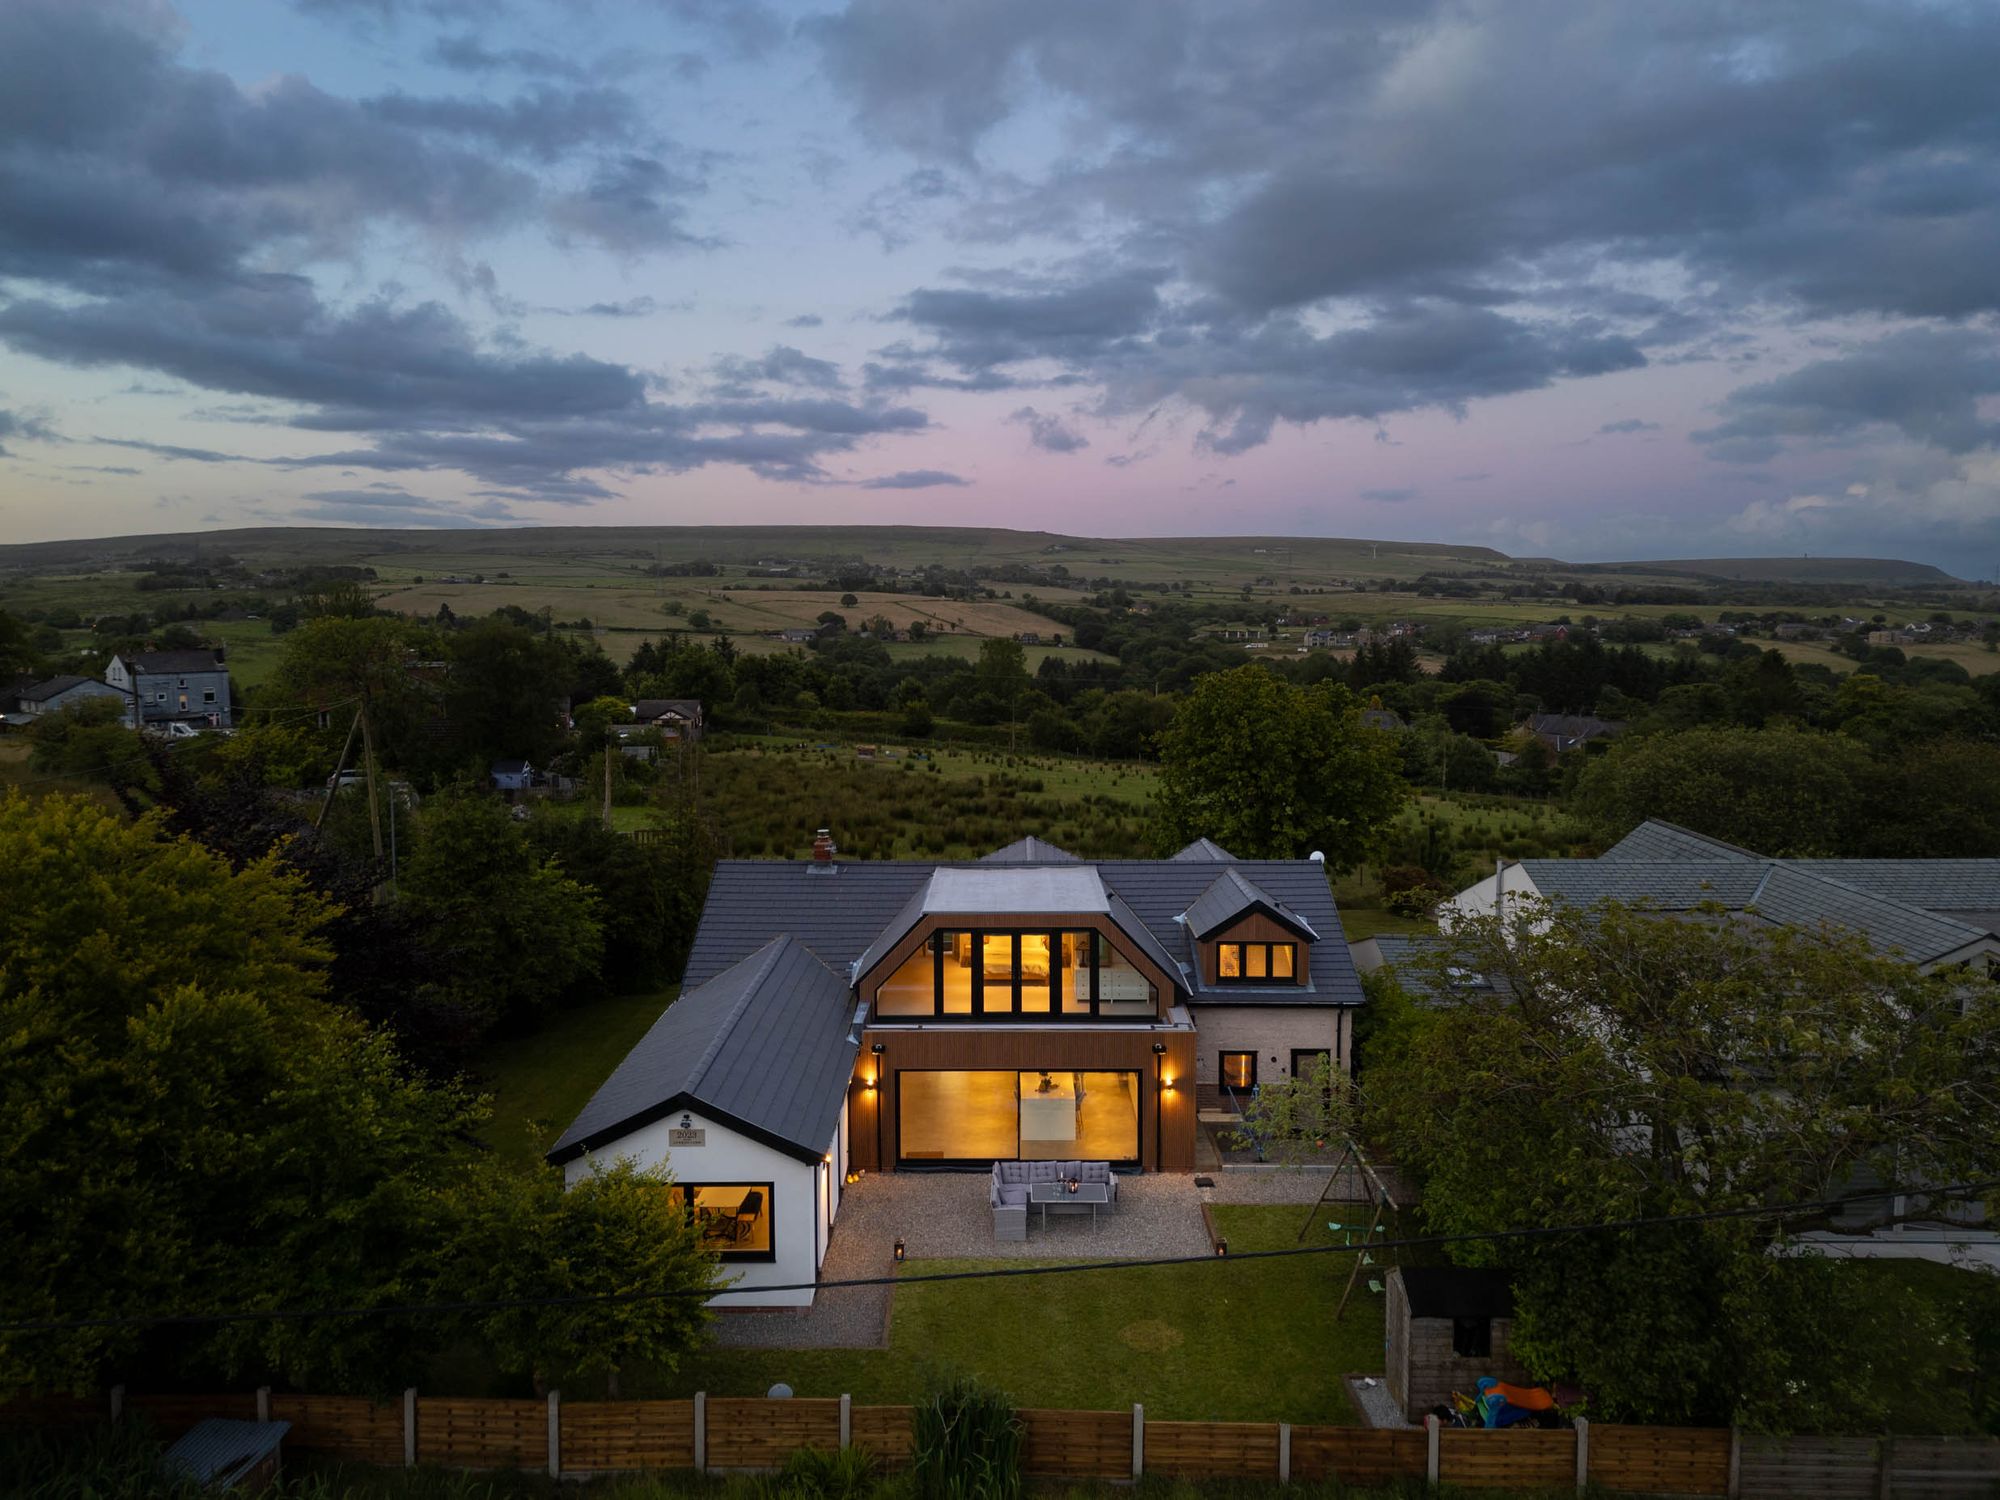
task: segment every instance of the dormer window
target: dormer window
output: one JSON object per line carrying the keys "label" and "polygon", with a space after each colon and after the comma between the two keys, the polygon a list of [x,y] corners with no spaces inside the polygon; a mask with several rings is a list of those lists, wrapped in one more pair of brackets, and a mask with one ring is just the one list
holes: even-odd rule
{"label": "dormer window", "polygon": [[1226,941],[1218,944],[1218,981],[1225,983],[1292,983],[1296,975],[1296,944],[1289,942],[1248,942]]}
{"label": "dormer window", "polygon": [[936,929],[880,984],[875,997],[876,1015],[883,1019],[1154,1019],[1158,1013],[1158,991],[1130,959],[1094,929],[995,929]]}

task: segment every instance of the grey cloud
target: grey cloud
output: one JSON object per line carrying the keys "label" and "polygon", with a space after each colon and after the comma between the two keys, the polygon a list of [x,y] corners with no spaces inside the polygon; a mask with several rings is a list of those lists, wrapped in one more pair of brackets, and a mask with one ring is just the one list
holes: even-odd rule
{"label": "grey cloud", "polygon": [[472,32],[438,38],[429,52],[431,60],[455,71],[471,74],[513,72],[531,76],[544,76],[579,81],[588,76],[588,70],[557,54],[542,49],[512,48],[495,51],[487,48]]}
{"label": "grey cloud", "polygon": [[1989,331],[1970,328],[1912,329],[1886,336],[1851,353],[1817,361],[1778,378],[1732,391],[1721,403],[1722,422],[1692,435],[1715,457],[1735,462],[1760,462],[1778,454],[1786,439],[1842,443],[1876,427],[1891,428],[1907,438],[1957,455],[2000,443],[2000,424],[1981,418],[1980,398],[2000,395],[2000,344]]}
{"label": "grey cloud", "polygon": [[1393,504],[1405,502],[1418,497],[1419,491],[1413,487],[1366,488],[1359,492],[1359,498],[1366,501]]}
{"label": "grey cloud", "polygon": [[1660,423],[1634,418],[1620,420],[1602,424],[1597,431],[1599,435],[1623,435],[1662,430]]}
{"label": "grey cloud", "polygon": [[633,99],[622,91],[600,87],[566,90],[541,86],[506,103],[473,98],[440,98],[393,94],[363,101],[359,109],[371,118],[414,130],[464,136],[508,150],[524,152],[550,162],[579,148],[631,141],[637,130],[637,114]]}
{"label": "grey cloud", "polygon": [[899,472],[859,482],[859,488],[878,490],[894,490],[942,487],[963,487],[970,482],[959,476],[945,471],[926,469],[919,469]]}
{"label": "grey cloud", "polygon": [[1088,439],[1053,413],[1043,413],[1031,406],[1016,409],[1008,420],[1027,426],[1033,446],[1050,452],[1064,454],[1077,452],[1089,446]]}
{"label": "grey cloud", "polygon": [[27,439],[37,441],[51,441],[56,439],[56,434],[44,423],[36,419],[28,418],[6,409],[0,409],[0,456],[8,456],[7,440]]}
{"label": "grey cloud", "polygon": [[824,319],[818,314],[801,314],[786,320],[784,326],[803,329],[817,328],[823,325]]}
{"label": "grey cloud", "polygon": [[361,489],[339,489],[308,492],[303,498],[309,503],[292,509],[290,514],[298,519],[362,525],[437,528],[467,528],[517,519],[503,503],[489,498],[471,506],[460,506],[416,495],[395,487],[378,486]]}
{"label": "grey cloud", "polygon": [[584,187],[560,197],[550,206],[550,218],[561,229],[596,241],[610,249],[628,253],[671,248],[696,248],[713,243],[687,230],[685,199],[701,189],[701,180],[677,171],[655,157],[634,154],[601,163]]}
{"label": "grey cloud", "polygon": [[719,379],[737,386],[771,383],[829,390],[839,390],[844,384],[838,365],[810,356],[793,347],[778,344],[758,358],[730,355],[720,356],[711,367]]}
{"label": "grey cloud", "polygon": [[89,441],[99,444],[148,453],[154,456],[171,460],[210,463],[253,462],[244,456],[213,450],[158,443],[140,440],[115,438],[100,435],[92,437]]}

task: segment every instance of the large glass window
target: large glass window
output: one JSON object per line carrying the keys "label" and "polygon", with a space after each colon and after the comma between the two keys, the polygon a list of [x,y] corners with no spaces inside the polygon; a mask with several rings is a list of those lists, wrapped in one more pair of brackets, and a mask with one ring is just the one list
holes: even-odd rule
{"label": "large glass window", "polygon": [[1140,1075],[1134,1072],[1053,1069],[1016,1072],[903,1070],[897,1074],[900,1159],[908,1165],[975,1163],[996,1160],[1098,1160],[1127,1163],[1139,1160]]}
{"label": "large glass window", "polygon": [[676,1185],[696,1226],[699,1242],[725,1260],[775,1260],[772,1205],[773,1195],[771,1183]]}
{"label": "large glass window", "polygon": [[883,1019],[943,1017],[1152,1019],[1157,1015],[1158,993],[1136,966],[1094,930],[981,931],[939,931],[879,984],[875,1000],[876,1014]]}
{"label": "large glass window", "polygon": [[1291,982],[1295,977],[1296,945],[1291,943],[1265,943],[1223,942],[1218,945],[1217,973],[1220,981],[1230,983],[1252,983]]}

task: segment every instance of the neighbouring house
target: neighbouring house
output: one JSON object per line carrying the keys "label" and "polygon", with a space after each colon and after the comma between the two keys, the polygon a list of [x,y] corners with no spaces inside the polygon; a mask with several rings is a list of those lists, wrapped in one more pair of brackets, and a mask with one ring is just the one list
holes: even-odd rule
{"label": "neighbouring house", "polygon": [[491,763],[489,770],[491,784],[494,789],[503,792],[520,792],[529,790],[533,784],[534,771],[530,762],[524,759],[501,759]]}
{"label": "neighbouring house", "polygon": [[663,699],[642,699],[631,705],[635,725],[657,730],[661,738],[667,740],[684,740],[690,743],[699,741],[704,731],[704,716],[701,702],[697,700]]}
{"label": "neighbouring house", "polygon": [[1361,711],[1361,721],[1366,726],[1387,732],[1401,732],[1407,728],[1405,721],[1394,711],[1379,707],[1371,707]]}
{"label": "neighbouring house", "polygon": [[823,831],[810,861],[726,860],[717,865],[687,965],[682,995],[605,1083],[549,1153],[573,1182],[598,1160],[668,1166],[724,1260],[741,1263],[744,1278],[717,1305],[807,1305],[848,1171],[989,1171],[996,1161],[1103,1161],[1119,1172],[1192,1172],[1199,1097],[1285,1078],[1323,1055],[1345,1069],[1352,1053],[1354,1010],[1363,1000],[1320,861],[1238,859],[1205,839],[1170,859],[1087,862],[1031,836],[974,861],[841,861]]}
{"label": "neighbouring house", "polygon": [[1409,1422],[1418,1423],[1433,1408],[1448,1402],[1455,1391],[1473,1395],[1482,1376],[1525,1386],[1533,1380],[1510,1351],[1515,1304],[1508,1274],[1502,1271],[1453,1268],[1398,1268],[1391,1269],[1386,1276],[1385,1321],[1386,1378],[1389,1391]]}
{"label": "neighbouring house", "polygon": [[1867,632],[1866,643],[1871,646],[1886,647],[1907,644],[1915,640],[1916,636],[1911,629],[1900,627],[1873,629]]}
{"label": "neighbouring house", "polygon": [[122,699],[125,695],[105,682],[84,676],[64,675],[45,679],[24,676],[0,687],[0,721],[10,728],[23,728],[47,714],[99,697]]}
{"label": "neighbouring house", "polygon": [[1552,751],[1559,754],[1618,737],[1628,728],[1626,722],[1603,719],[1592,715],[1573,715],[1537,713],[1529,716],[1523,727]]}
{"label": "neighbouring house", "polygon": [[233,727],[232,704],[224,647],[131,652],[114,655],[106,669],[104,682],[127,699],[126,722],[135,728],[176,723],[221,728]]}
{"label": "neighbouring house", "polygon": [[821,632],[818,627],[806,628],[795,627],[782,630],[778,634],[778,639],[790,644],[810,644],[817,640]]}

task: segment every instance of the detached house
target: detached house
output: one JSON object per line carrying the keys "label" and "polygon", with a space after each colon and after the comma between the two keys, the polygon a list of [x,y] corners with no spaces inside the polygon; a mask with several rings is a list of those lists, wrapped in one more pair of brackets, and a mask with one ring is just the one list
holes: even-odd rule
{"label": "detached house", "polygon": [[658,730],[663,740],[683,739],[691,743],[700,740],[704,729],[703,709],[700,700],[642,699],[631,706],[636,725]]}
{"label": "detached house", "polygon": [[669,1166],[704,1234],[744,1276],[719,1305],[806,1305],[851,1171],[989,1171],[996,1162],[1090,1159],[1124,1172],[1192,1172],[1199,1096],[1246,1092],[1326,1058],[1347,1067],[1361,992],[1320,861],[1238,859],[1204,839],[1170,859],[1087,862],[1031,837],[972,862],[840,861],[823,833],[810,862],[724,861],[717,867],[687,966],[684,992],[595,1095],[549,1153],[572,1180],[617,1158]]}
{"label": "detached house", "polygon": [[125,652],[113,657],[105,671],[105,682],[127,698],[126,722],[133,728],[180,722],[203,727],[230,728],[233,722],[228,669],[223,648]]}

